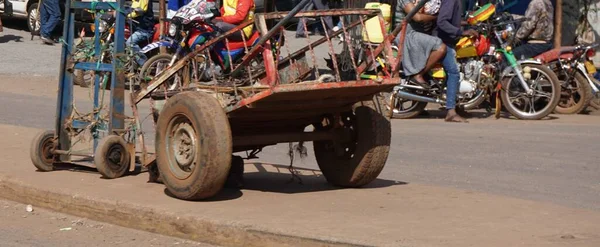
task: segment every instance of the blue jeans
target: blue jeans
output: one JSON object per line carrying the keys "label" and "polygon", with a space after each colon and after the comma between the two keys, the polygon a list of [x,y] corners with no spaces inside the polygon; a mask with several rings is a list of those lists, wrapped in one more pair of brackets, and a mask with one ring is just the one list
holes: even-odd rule
{"label": "blue jeans", "polygon": [[[314,7],[317,10],[329,10],[329,5],[322,0],[312,0],[312,3],[307,4],[302,10],[307,11]],[[305,34],[306,36],[304,29],[303,20],[306,20],[306,18],[301,18],[297,25],[296,35],[300,35]],[[323,18],[326,25],[330,30],[333,29],[334,25],[333,24],[333,20],[331,16],[328,16]],[[322,25],[319,20],[318,24],[316,28],[322,27]],[[310,28],[309,30],[307,26],[307,30],[310,31]]]}
{"label": "blue jeans", "polygon": [[446,96],[446,109],[454,109],[456,105],[456,99],[458,91],[460,80],[460,73],[458,65],[456,58],[456,53],[455,48],[451,47],[452,46],[447,46],[447,51],[445,56],[442,62],[444,69],[446,73],[446,85],[447,89]]}
{"label": "blue jeans", "polygon": [[59,3],[59,0],[43,0],[40,9],[40,23],[41,21],[40,34],[41,36],[47,38],[51,38],[51,34],[61,20],[61,15]]}
{"label": "blue jeans", "polygon": [[126,42],[126,46],[131,47],[134,53],[140,57],[135,61],[141,66],[146,62],[147,58],[144,54],[140,52],[141,48],[140,49],[139,43],[146,41],[149,41],[152,37],[152,33],[145,30],[140,30],[136,31],[130,36]]}

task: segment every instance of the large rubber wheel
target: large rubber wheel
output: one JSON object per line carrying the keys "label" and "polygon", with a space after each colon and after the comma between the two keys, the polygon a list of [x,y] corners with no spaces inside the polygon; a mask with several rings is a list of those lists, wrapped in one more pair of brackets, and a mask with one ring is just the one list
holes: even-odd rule
{"label": "large rubber wheel", "polygon": [[[354,106],[353,111],[342,114],[340,124],[342,127],[336,130],[340,135],[337,141],[315,141],[313,146],[317,162],[321,170],[327,181],[334,185],[346,187],[359,187],[367,184],[375,180],[382,170],[387,160],[391,139],[391,127],[389,119],[383,115],[385,104],[382,97],[375,97],[373,101],[361,102]],[[331,131],[333,124],[324,122],[315,125],[317,130],[327,131]]]}
{"label": "large rubber wheel", "polygon": [[590,85],[585,76],[578,72],[577,72],[573,78],[567,82],[567,88],[563,87],[561,91],[561,97],[557,106],[554,111],[559,114],[577,114],[583,111],[587,107],[594,96]]}
{"label": "large rubber wheel", "polygon": [[127,149],[127,143],[122,137],[115,135],[110,135],[105,137],[99,142],[94,155],[94,162],[99,173],[105,178],[112,179],[124,176],[128,171],[130,167],[130,155]]}
{"label": "large rubber wheel", "polygon": [[508,112],[518,119],[527,120],[539,120],[549,115],[556,107],[560,98],[561,88],[560,83],[555,73],[545,66],[534,64],[527,64],[522,66],[531,68],[531,77],[526,83],[531,87],[533,84],[534,88],[533,95],[527,95],[526,91],[521,85],[517,76],[510,77],[503,80],[503,88],[501,92],[501,96],[502,102]]}
{"label": "large rubber wheel", "polygon": [[159,116],[156,133],[156,149],[158,169],[163,182],[171,194],[180,199],[187,200],[199,200],[214,196],[222,189],[226,180],[230,169],[232,156],[232,137],[228,119],[222,107],[214,97],[202,92],[183,92],[169,98]]}
{"label": "large rubber wheel", "polygon": [[33,164],[39,171],[52,171],[53,169],[54,158],[53,151],[55,147],[54,131],[48,130],[39,133],[34,137],[31,143],[30,150],[30,157]]}

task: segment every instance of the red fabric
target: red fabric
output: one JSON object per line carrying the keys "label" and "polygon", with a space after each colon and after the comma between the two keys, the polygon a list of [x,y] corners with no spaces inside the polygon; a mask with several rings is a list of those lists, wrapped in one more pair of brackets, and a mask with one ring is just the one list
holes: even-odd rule
{"label": "red fabric", "polygon": [[250,49],[254,43],[255,42],[260,38],[260,34],[258,32],[254,32],[252,36],[246,41],[246,46],[245,46],[243,41],[235,42],[229,42],[228,47],[229,50],[235,50],[247,47]]}
{"label": "red fabric", "polygon": [[[232,24],[239,24],[245,20],[248,15],[250,11],[254,6],[255,5],[254,0],[238,0],[238,3],[236,9],[237,10],[235,15],[229,16],[223,16],[217,19],[220,19],[225,22]],[[222,15],[225,13],[223,8],[222,6],[220,10]]]}
{"label": "red fabric", "polygon": [[558,59],[559,57],[565,59],[569,59],[573,57],[573,51],[575,47],[570,46],[566,46],[566,47],[557,48],[550,50],[535,57],[535,59],[539,59],[542,63],[546,63],[551,62]]}

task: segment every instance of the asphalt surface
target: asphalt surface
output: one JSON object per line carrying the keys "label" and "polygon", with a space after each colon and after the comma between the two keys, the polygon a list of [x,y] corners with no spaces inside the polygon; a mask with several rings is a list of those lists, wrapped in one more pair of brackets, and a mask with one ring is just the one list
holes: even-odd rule
{"label": "asphalt surface", "polygon": [[[497,120],[488,117],[484,111],[477,111],[470,124],[448,124],[439,118],[444,115],[434,107],[430,109],[431,116],[412,120],[394,120],[392,145],[387,164],[380,177],[411,183],[418,183],[445,186],[547,202],[568,206],[600,210],[600,127],[600,118],[598,114],[570,116],[552,115],[551,119],[540,121],[520,121],[504,118]],[[57,74],[59,47],[43,46],[39,40],[18,42],[0,36],[0,74],[40,75],[50,78]],[[55,114],[55,99],[51,97],[0,92],[0,123],[39,128],[52,128]],[[261,161],[288,165],[287,144],[268,148],[259,156]],[[306,160],[295,161],[295,165],[310,168],[318,168],[310,151]],[[26,36],[27,32],[5,29],[3,35]],[[31,68],[36,68],[35,73],[26,73]],[[11,51],[5,60],[5,51]],[[4,81],[0,83],[19,83]]]}
{"label": "asphalt surface", "polygon": [[52,246],[123,246],[187,246],[210,247],[210,245],[150,233],[99,222],[58,213],[34,207],[32,212],[26,211],[27,205],[4,200],[0,200],[0,237],[2,246],[9,247]]}

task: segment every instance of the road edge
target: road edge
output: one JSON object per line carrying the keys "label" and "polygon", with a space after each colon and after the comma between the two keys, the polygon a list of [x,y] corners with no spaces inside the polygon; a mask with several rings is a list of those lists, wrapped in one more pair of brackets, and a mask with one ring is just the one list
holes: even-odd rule
{"label": "road edge", "polygon": [[81,195],[63,193],[34,187],[4,176],[0,175],[0,198],[44,208],[58,212],[134,229],[211,244],[229,246],[346,246],[366,246],[332,239],[315,238],[289,235],[257,229],[232,223],[227,224],[212,222],[208,220],[189,216],[177,216],[168,212],[155,210],[144,206],[116,201],[110,201],[88,197]]}

